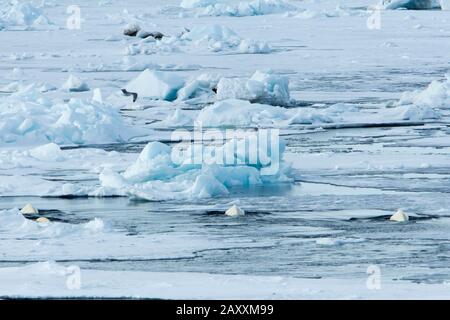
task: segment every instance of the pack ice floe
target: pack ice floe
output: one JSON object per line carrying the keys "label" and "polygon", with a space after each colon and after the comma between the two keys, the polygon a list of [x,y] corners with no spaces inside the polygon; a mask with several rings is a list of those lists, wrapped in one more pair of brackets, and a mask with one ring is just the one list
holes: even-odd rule
{"label": "pack ice floe", "polygon": [[33,86],[29,86],[8,96],[0,98],[0,145],[11,144],[33,145],[51,142],[62,144],[109,143],[124,141],[131,137],[137,130],[127,126],[117,109],[110,105],[90,100],[85,100],[73,98],[66,102],[50,99],[41,93]]}
{"label": "pack ice floe", "polygon": [[197,26],[178,34],[157,39],[150,37],[140,40],[138,42],[127,45],[124,52],[125,55],[149,54],[169,54],[175,52],[189,52],[193,53],[208,52],[230,52],[246,54],[253,54],[268,53],[273,50],[268,43],[264,41],[259,41],[251,39],[243,39],[235,32],[226,26],[216,25],[206,26]]}
{"label": "pack ice floe", "polygon": [[32,30],[36,29],[47,28],[53,25],[44,13],[41,6],[36,6],[31,2],[14,0],[7,3],[3,3],[0,9],[0,32],[2,29],[9,30]]}
{"label": "pack ice floe", "polygon": [[[232,164],[206,164],[206,162],[196,163],[191,156],[195,153],[198,155],[200,151],[194,146],[190,146],[184,151],[159,142],[151,142],[143,149],[136,162],[131,165],[122,173],[106,170],[100,174],[100,182],[106,193],[114,193],[147,200],[168,200],[193,199],[226,196],[232,187],[246,187],[268,183],[280,183],[291,182],[289,167],[282,162],[283,143],[275,147],[282,149],[275,153],[271,144],[267,144],[265,152],[270,158],[270,163],[263,165],[258,159],[257,163],[252,164],[247,161],[248,156],[245,152],[245,148],[235,148],[236,139],[234,139],[215,149],[215,155],[220,154],[232,160]],[[271,175],[261,174],[272,165],[278,166],[276,171]],[[279,154],[279,159],[275,159],[275,154]]]}
{"label": "pack ice floe", "polygon": [[125,86],[126,94],[136,94],[138,98],[138,104],[142,98],[164,100],[169,101],[207,103],[213,102],[219,100],[234,99],[238,99],[274,105],[289,105],[291,101],[289,89],[289,81],[286,76],[278,75],[271,71],[257,71],[249,78],[226,78],[219,75],[211,74],[202,74],[185,79],[171,72],[156,71],[147,69]]}
{"label": "pack ice floe", "polygon": [[179,6],[184,9],[190,10],[197,16],[229,16],[236,17],[253,16],[280,13],[282,13],[296,9],[296,7],[287,1],[283,0],[255,0],[234,2],[226,0],[218,1],[220,0],[182,0]]}

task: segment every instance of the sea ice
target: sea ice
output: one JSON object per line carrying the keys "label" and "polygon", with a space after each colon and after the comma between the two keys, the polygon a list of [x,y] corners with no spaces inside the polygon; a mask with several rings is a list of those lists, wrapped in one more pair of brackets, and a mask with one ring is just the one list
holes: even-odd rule
{"label": "sea ice", "polygon": [[177,108],[173,113],[168,115],[165,119],[160,122],[160,125],[171,127],[182,127],[193,126],[194,122],[192,118],[186,114],[179,108]]}
{"label": "sea ice", "polygon": [[217,3],[219,1],[217,0],[182,0],[181,4],[180,2],[180,7],[187,9],[192,8],[205,7],[209,5],[213,5]]}
{"label": "sea ice", "polygon": [[366,285],[367,277],[353,277],[345,279],[339,279],[326,277],[309,279],[296,277],[274,276],[258,276],[246,274],[218,274],[191,272],[159,272],[123,270],[117,271],[90,269],[92,268],[81,269],[80,276],[80,288],[72,291],[67,285],[68,278],[73,276],[73,267],[51,261],[46,261],[18,266],[0,268],[0,295],[4,296],[36,298],[45,298],[49,297],[60,298],[68,297],[75,298],[90,298],[95,297],[118,298],[128,297],[133,298],[188,299],[303,299],[414,299],[421,299],[425,296],[430,299],[448,299],[448,283],[418,283],[407,281],[384,279],[382,283],[383,290],[369,290]]}
{"label": "sea ice", "polygon": [[215,95],[214,90],[217,90],[217,85],[220,79],[219,75],[207,74],[202,74],[192,78],[187,81],[184,87],[179,90],[177,100],[185,101],[194,99],[199,98],[203,98],[203,102],[215,99]]}
{"label": "sea ice", "polygon": [[217,85],[217,100],[234,99],[249,100],[247,101],[276,105],[286,105],[290,103],[289,82],[288,77],[277,75],[270,71],[266,72],[256,71],[250,79],[230,78],[221,78]]}
{"label": "sea ice", "polygon": [[287,1],[281,0],[258,0],[234,2],[229,1],[225,1],[225,3],[216,3],[219,1],[195,1],[183,0],[180,6],[183,8],[195,8],[197,16],[233,16],[238,17],[262,15],[278,13],[282,13],[288,11],[294,10],[297,8]]}
{"label": "sea ice", "polygon": [[197,102],[212,102],[216,100],[239,99],[275,105],[287,105],[291,102],[289,90],[289,82],[287,77],[274,74],[272,71],[265,72],[257,71],[248,79],[238,78],[222,78],[215,74],[204,74],[185,80],[171,72],[163,72],[159,71],[145,70],[136,78],[131,81],[125,88],[129,93],[137,93],[139,98],[159,99],[169,101],[177,100],[182,101],[193,100]]}
{"label": "sea ice", "polygon": [[87,101],[73,98],[66,102],[59,102],[48,99],[35,89],[31,87],[0,99],[0,145],[15,143],[15,145],[24,144],[28,145],[52,142],[59,144],[106,143],[123,141],[131,137],[135,130],[126,126],[120,113],[113,106],[92,101]]}
{"label": "sea ice", "polygon": [[67,90],[73,92],[80,92],[87,91],[89,90],[89,86],[82,80],[78,77],[73,75],[70,75],[66,82],[63,84],[62,89]]}
{"label": "sea ice", "polygon": [[0,90],[1,91],[9,93],[14,93],[14,92],[30,90],[32,88],[36,88],[36,90],[42,93],[53,91],[58,89],[54,86],[48,83],[44,82],[40,82],[27,84],[22,81],[14,81],[2,87]]}
{"label": "sea ice", "polygon": [[48,26],[52,24],[49,20],[44,14],[42,8],[34,6],[31,2],[27,2],[14,0],[8,4],[4,3],[0,9],[0,30],[4,29],[19,30],[30,30],[44,26]]}
{"label": "sea ice", "polygon": [[63,153],[61,149],[57,144],[53,143],[49,143],[49,144],[44,145],[31,149],[29,152],[31,156],[41,161],[60,161],[64,160],[64,158]]}
{"label": "sea ice", "polygon": [[250,103],[249,101],[234,99],[227,99],[203,108],[199,113],[196,119],[196,123],[200,124],[205,127],[225,127],[229,126],[242,127],[256,127],[273,126],[278,127],[293,124],[308,124],[333,122],[333,120],[323,113],[309,108],[301,109],[288,109],[280,107],[256,103]]}
{"label": "sea ice", "polygon": [[267,53],[271,51],[271,49],[267,43],[246,39],[241,39],[234,31],[227,27],[218,25],[195,27],[188,32],[182,35],[181,39],[185,41],[191,41],[193,47],[204,47],[212,51],[216,52],[230,50],[236,50],[240,53]]}
{"label": "sea ice", "polygon": [[170,101],[176,100],[178,90],[183,87],[184,83],[183,79],[173,73],[154,71],[147,69],[136,78],[127,84],[125,88],[128,92],[137,93],[139,98],[160,99]]}
{"label": "sea ice", "polygon": [[244,100],[231,99],[227,100],[224,100],[203,108],[199,113],[196,119],[197,123],[205,127],[218,127],[235,126],[239,127],[258,126],[269,126],[273,125],[278,121],[287,119],[285,109],[278,107],[254,103],[254,104]]}
{"label": "sea ice", "polygon": [[432,82],[423,90],[418,90],[411,92],[404,92],[398,104],[401,105],[406,105],[411,104],[420,107],[427,108],[450,109],[450,76],[447,76],[446,80],[442,81],[438,81],[436,80]]}
{"label": "sea ice", "polygon": [[239,37],[237,33],[227,27],[219,25],[209,25],[204,26],[196,26],[186,32],[176,35],[156,40],[151,37],[144,39],[130,45],[125,48],[125,55],[165,53],[174,53],[186,51],[189,52],[234,52],[244,54],[251,54],[268,53],[272,51],[270,45],[263,41],[258,41],[251,39],[243,39]]}
{"label": "sea ice", "polygon": [[320,238],[316,239],[316,244],[324,246],[341,246],[350,243],[356,243],[365,241],[364,239],[346,238]]}
{"label": "sea ice", "polygon": [[9,210],[4,210],[0,211],[0,232],[2,232],[2,236],[6,238],[12,237],[13,238],[47,238],[64,237],[69,235],[86,236],[95,233],[103,232],[104,228],[104,224],[101,220],[97,219],[92,220],[86,223],[77,225],[57,222],[51,222],[44,225],[32,220],[26,218],[16,209]]}
{"label": "sea ice", "polygon": [[325,18],[332,18],[354,16],[367,16],[371,11],[355,8],[351,8],[338,5],[335,9],[329,10],[315,10],[307,9],[299,10],[296,12],[288,12],[285,16],[302,19]]}
{"label": "sea ice", "polygon": [[[119,190],[119,192],[133,197],[150,200],[189,199],[214,197],[223,196],[229,194],[229,188],[238,186],[245,187],[266,183],[290,182],[289,169],[279,158],[279,170],[271,176],[262,175],[260,171],[274,163],[270,163],[264,166],[259,162],[252,164],[243,162],[246,158],[240,149],[234,150],[234,139],[223,146],[216,148],[216,154],[222,154],[228,159],[233,159],[234,165],[195,163],[190,155],[198,150],[191,147],[183,152],[177,148],[172,148],[160,142],[151,142],[144,148],[136,162],[127,168],[122,174],[109,170],[102,172],[99,177],[103,188],[109,192],[113,190]],[[272,159],[271,145],[267,145],[265,152]],[[281,158],[283,152],[278,152]]]}

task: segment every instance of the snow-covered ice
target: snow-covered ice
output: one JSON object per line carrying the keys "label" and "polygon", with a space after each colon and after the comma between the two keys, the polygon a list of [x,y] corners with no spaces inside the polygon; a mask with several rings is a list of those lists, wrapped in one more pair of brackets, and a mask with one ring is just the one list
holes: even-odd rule
{"label": "snow-covered ice", "polygon": [[178,90],[184,85],[184,80],[176,75],[172,74],[155,71],[151,71],[147,69],[141,73],[138,77],[126,85],[125,89],[130,92],[137,93],[139,97],[172,101],[176,99]]}
{"label": "snow-covered ice", "polygon": [[0,10],[0,30],[4,29],[9,30],[27,30],[40,29],[52,26],[52,23],[49,19],[45,14],[40,6],[36,6],[30,1],[22,1],[14,0],[9,3],[4,5]]}
{"label": "snow-covered ice", "polygon": [[[140,199],[155,200],[209,198],[227,195],[231,187],[242,187],[267,183],[282,183],[291,182],[288,170],[282,163],[278,164],[281,168],[276,174],[268,176],[261,174],[264,167],[270,167],[273,163],[262,165],[260,161],[254,164],[244,161],[249,155],[241,149],[235,149],[234,143],[239,145],[239,141],[232,140],[223,146],[216,148],[214,158],[221,154],[222,163],[226,160],[236,165],[213,163],[209,165],[195,162],[196,145],[191,145],[186,151],[178,147],[173,149],[163,143],[157,142],[150,143],[143,149],[136,162],[132,164],[121,174],[108,170],[100,174],[101,185],[109,193],[113,190],[118,190],[112,193],[127,195]],[[258,150],[258,154],[264,154],[270,157],[273,152],[270,143],[263,152]],[[273,157],[272,161],[280,161]],[[244,164],[238,164],[242,160]]]}
{"label": "snow-covered ice", "polygon": [[158,39],[150,37],[128,45],[125,49],[124,54],[131,56],[142,54],[151,55],[160,53],[167,54],[180,52],[203,53],[213,52],[218,53],[262,54],[269,53],[273,50],[267,42],[250,39],[243,39],[234,31],[228,27],[216,24],[204,26],[196,26],[191,29],[188,29],[178,34]]}
{"label": "snow-covered ice", "polygon": [[239,1],[235,2],[226,0],[225,1],[211,0],[184,0],[180,3],[180,7],[187,9],[196,8],[195,14],[198,16],[227,16],[238,17],[283,13],[295,9],[295,6],[284,0],[257,0]]}
{"label": "snow-covered ice", "polygon": [[113,106],[90,100],[84,100],[77,98],[73,98],[66,102],[61,102],[57,100],[51,100],[40,93],[34,86],[30,85],[23,89],[6,97],[0,97],[0,145],[18,145],[23,144],[27,145],[51,142],[62,144],[82,144],[89,143],[122,142],[133,136],[135,130],[127,126],[122,117]]}

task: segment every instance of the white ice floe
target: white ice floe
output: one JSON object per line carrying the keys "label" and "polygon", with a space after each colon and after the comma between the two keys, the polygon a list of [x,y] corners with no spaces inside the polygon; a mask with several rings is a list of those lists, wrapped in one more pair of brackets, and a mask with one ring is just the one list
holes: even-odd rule
{"label": "white ice floe", "polygon": [[197,16],[231,16],[238,17],[262,15],[278,13],[283,13],[297,8],[285,0],[256,0],[235,2],[229,1],[205,0],[183,0],[180,5],[182,8],[189,9],[194,9]]}
{"label": "white ice floe", "polygon": [[199,113],[195,121],[205,127],[219,127],[236,126],[240,127],[257,126],[269,126],[273,125],[278,121],[287,119],[286,114],[286,110],[280,107],[277,107],[255,103],[253,104],[247,101],[234,99],[230,99],[215,103],[202,109]]}
{"label": "white ice floe", "polygon": [[215,100],[215,94],[213,91],[217,89],[217,85],[220,79],[220,76],[213,74],[201,74],[201,75],[190,78],[192,79],[187,80],[185,85],[179,91],[177,95],[177,100],[183,101],[187,101],[187,100],[206,103],[207,102]]}
{"label": "white ice floe", "polygon": [[199,113],[196,119],[197,123],[205,127],[226,127],[230,126],[243,127],[284,126],[292,124],[307,124],[331,122],[333,121],[319,111],[311,110],[310,108],[300,109],[290,109],[274,106],[256,103],[250,103],[249,101],[234,99],[228,99],[203,108]]}
{"label": "white ice floe", "polygon": [[92,101],[87,101],[73,98],[66,102],[51,101],[35,89],[31,87],[0,99],[0,145],[11,144],[22,145],[40,144],[50,142],[62,144],[106,143],[123,141],[130,137],[135,130],[126,126],[119,112],[113,106]]}
{"label": "white ice floe", "polygon": [[11,30],[29,30],[38,29],[52,25],[50,21],[44,13],[41,7],[36,6],[31,2],[27,2],[14,0],[7,4],[5,2],[0,9],[0,32],[2,29]]}
{"label": "white ice floe", "polygon": [[[268,183],[290,182],[289,170],[282,161],[282,149],[276,153],[280,159],[273,159],[275,154],[271,149],[272,145],[266,146],[267,150],[261,150],[259,154],[264,153],[269,157],[269,163],[262,165],[259,158],[256,163],[248,163],[244,150],[234,148],[236,140],[232,140],[223,146],[216,148],[216,155],[221,154],[233,165],[196,163],[192,157],[197,152],[207,152],[203,150],[199,151],[195,146],[184,150],[177,148],[172,148],[160,142],[151,142],[144,148],[136,162],[130,165],[122,174],[108,170],[100,174],[100,181],[102,186],[107,193],[114,193],[149,200],[186,199],[205,198],[227,195],[231,187],[246,187]],[[279,169],[271,175],[260,174],[272,166]]]}
{"label": "white ice floe", "polygon": [[131,93],[137,93],[139,100],[143,98],[171,101],[175,100],[180,101],[188,101],[191,103],[206,103],[218,100],[235,99],[239,99],[275,105],[287,105],[291,102],[289,88],[289,82],[287,77],[274,74],[272,71],[265,72],[257,71],[249,78],[222,78],[215,74],[202,74],[186,80],[171,72],[163,72],[159,71],[145,70],[138,77],[134,79],[125,86],[126,90]]}
{"label": "white ice floe", "polygon": [[194,8],[205,7],[207,6],[216,4],[218,1],[219,0],[182,0],[180,4],[180,7],[187,9]]}
{"label": "white ice floe", "polygon": [[173,73],[166,72],[154,71],[147,69],[141,73],[138,77],[134,79],[126,85],[125,89],[129,92],[137,93],[140,98],[158,99],[172,101],[176,99],[178,90],[183,87],[184,81],[182,78]]}
{"label": "white ice floe", "polygon": [[31,149],[29,152],[31,156],[41,161],[63,161],[64,159],[63,153],[59,146],[54,143],[50,143],[45,145],[44,145]]}
{"label": "white ice floe", "polygon": [[175,237],[169,233],[164,232],[148,234],[129,235],[127,231],[113,228],[101,219],[94,218],[86,222],[78,223],[56,222],[57,218],[64,219],[65,212],[61,212],[53,218],[47,215],[48,221],[42,223],[26,218],[16,209],[0,210],[0,261],[23,261],[24,257],[29,261],[57,260],[108,259],[112,258],[121,260],[136,259],[157,259],[194,257],[197,251],[245,246],[265,246],[274,242],[270,241],[260,241],[256,243],[251,240],[233,239],[227,239],[215,237],[206,237],[200,234],[179,234]]}
{"label": "white ice floe", "polygon": [[194,120],[188,115],[184,113],[181,109],[177,108],[172,114],[170,114],[163,120],[159,123],[159,126],[176,127],[189,127],[194,125]]}
{"label": "white ice floe", "polygon": [[277,75],[270,71],[266,72],[256,71],[249,79],[233,78],[221,78],[217,85],[217,100],[236,99],[247,100],[251,102],[256,102],[277,105],[287,105],[290,101],[289,82],[288,77]]}
{"label": "white ice floe", "polygon": [[0,91],[10,93],[29,90],[32,88],[34,88],[38,91],[42,93],[53,91],[57,89],[56,87],[48,83],[44,82],[31,83],[27,84],[22,81],[15,81],[3,86],[0,90]]}
{"label": "white ice floe", "polygon": [[275,74],[271,71],[264,72],[262,71],[257,71],[249,78],[225,78],[215,74],[203,74],[191,78],[187,80],[185,85],[178,91],[177,98],[178,101],[187,101],[190,103],[211,103],[218,100],[235,99],[247,100],[253,102],[257,102],[276,105],[287,105],[291,102],[289,88],[289,82],[287,77]]}
{"label": "white ice floe", "polygon": [[78,77],[73,75],[70,75],[66,82],[62,85],[62,89],[67,90],[73,92],[80,92],[87,91],[89,90],[89,86],[82,80]]}
{"label": "white ice floe", "polygon": [[52,101],[41,94],[34,88],[28,88],[4,98],[0,98],[0,145],[14,143],[15,145],[22,144],[27,145],[51,142],[59,144],[71,144],[102,143],[123,141],[130,137],[135,130],[127,127],[118,111],[112,106],[94,101],[90,101],[72,98],[67,102]]}
{"label": "white ice floe", "polygon": [[309,9],[303,9],[301,10],[288,12],[286,15],[288,17],[303,19],[326,18],[333,18],[355,16],[366,16],[370,14],[370,11],[361,9],[351,8],[345,7],[339,4],[336,8],[332,9],[315,10]]}
{"label": "white ice floe", "polygon": [[[345,125],[349,124],[362,126],[376,124],[384,124],[404,122],[416,122],[437,120],[441,118],[440,112],[429,107],[412,105],[401,105],[394,107],[379,106],[375,111],[369,112],[350,105],[335,104],[327,108],[302,107],[294,108],[288,108],[258,103],[252,103],[248,100],[232,99],[227,99],[208,105],[198,112],[195,117],[178,109],[163,120],[159,125],[174,127],[197,125],[204,127],[214,127],[218,128],[229,127],[250,127],[254,128],[275,127],[279,128],[294,125],[311,125],[315,126],[334,125]],[[236,89],[247,92],[244,85],[238,86],[232,82]],[[239,94],[241,96],[249,99],[252,97]],[[226,86],[232,94],[231,86]]]}
{"label": "white ice floe", "polygon": [[22,266],[0,268],[0,295],[18,298],[31,297],[45,298],[50,297],[120,298],[127,297],[134,298],[187,299],[342,299],[424,299],[448,299],[448,283],[430,284],[395,280],[383,279],[382,290],[369,290],[367,286],[367,275],[345,279],[326,278],[314,279],[306,279],[295,277],[276,276],[232,275],[188,272],[170,272],[120,271],[110,271],[80,268],[79,279],[80,285],[79,289],[74,290],[67,285],[69,279],[74,276],[73,267],[51,261],[46,261]]}
{"label": "white ice floe", "polygon": [[347,244],[358,243],[366,241],[364,239],[348,238],[318,238],[320,239],[316,239],[316,244],[324,246],[341,246]]}
{"label": "white ice floe", "polygon": [[267,43],[246,39],[241,39],[234,31],[227,27],[219,25],[208,26],[194,27],[190,31],[183,34],[180,39],[185,42],[191,42],[193,47],[203,47],[215,52],[231,50],[236,50],[242,53],[267,53],[271,51],[271,49]]}
{"label": "white ice floe", "polygon": [[[136,159],[136,155],[128,153],[109,152],[99,149],[86,148],[62,150],[55,144],[52,143],[32,148],[7,148],[0,150],[0,196],[51,196],[55,197],[62,196],[106,196],[110,194],[98,193],[99,183],[90,183],[89,181],[97,182],[98,174],[106,169],[123,170],[127,168],[127,163]],[[52,176],[57,171],[60,179],[55,180]],[[78,179],[86,183],[77,183]]]}
{"label": "white ice floe", "polygon": [[76,225],[58,222],[50,222],[50,220],[42,220],[42,222],[46,222],[45,225],[40,224],[39,221],[35,221],[28,219],[16,209],[0,211],[0,232],[2,235],[2,239],[13,239],[14,237],[27,239],[32,238],[52,238],[72,236],[87,236],[96,233],[103,232],[104,228],[104,223],[99,219],[95,219],[83,224]]}
{"label": "white ice floe", "polygon": [[418,107],[432,109],[430,108],[443,109],[450,109],[450,76],[447,76],[446,80],[440,81],[435,80],[428,85],[424,90],[418,90],[411,92],[404,92],[398,104],[401,105],[414,105]]}
{"label": "white ice floe", "polygon": [[125,55],[150,54],[166,54],[182,52],[190,52],[194,53],[207,52],[230,52],[246,54],[251,54],[268,53],[272,51],[271,47],[267,42],[250,39],[243,39],[235,32],[227,27],[219,25],[212,25],[208,26],[198,26],[194,27],[188,31],[180,34],[156,40],[151,37],[141,40],[139,42],[128,45],[125,49]]}
{"label": "white ice floe", "polygon": [[177,100],[182,101],[188,101],[191,103],[205,103],[230,99],[238,99],[274,105],[289,105],[291,101],[289,89],[289,82],[287,77],[275,74],[271,71],[264,72],[262,71],[257,71],[249,78],[225,78],[215,74],[202,74],[187,81],[185,86],[179,90]]}

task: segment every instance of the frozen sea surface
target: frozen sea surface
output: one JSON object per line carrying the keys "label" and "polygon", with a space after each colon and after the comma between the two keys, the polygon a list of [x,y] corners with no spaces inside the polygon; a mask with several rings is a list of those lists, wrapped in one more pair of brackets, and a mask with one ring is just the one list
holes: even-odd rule
{"label": "frozen sea surface", "polygon": [[[441,108],[442,118],[368,126],[350,122],[344,127],[335,125],[291,125],[280,130],[286,142],[285,160],[292,163],[295,183],[231,189],[229,195],[214,199],[146,202],[120,197],[95,198],[86,196],[99,187],[98,174],[105,168],[123,170],[131,164],[148,141],[170,141],[170,131],[157,123],[179,107],[194,115],[203,105],[153,102],[142,110],[121,110],[126,123],[144,129],[144,133],[125,143],[73,145],[62,146],[61,159],[37,159],[29,156],[30,146],[10,144],[0,148],[0,210],[10,210],[31,203],[56,224],[43,229],[33,224],[24,229],[20,221],[7,229],[0,227],[0,296],[74,296],[133,296],[157,298],[386,298],[449,297],[450,263],[450,134],[449,109]],[[141,70],[130,70],[123,62],[125,48],[137,40],[121,35],[124,23],[137,21],[148,30],[172,34],[197,26],[220,24],[232,29],[243,38],[269,42],[274,51],[267,54],[241,54],[234,52],[216,52],[198,48],[199,52],[167,51],[133,55],[133,61],[144,66],[152,65],[185,78],[207,72],[229,77],[249,77],[257,70],[270,69],[289,78],[291,95],[300,104],[289,108],[308,106],[320,111],[340,102],[369,116],[400,98],[403,92],[424,89],[432,80],[442,80],[449,71],[450,33],[450,11],[381,11],[381,30],[368,30],[366,9],[373,1],[290,1],[299,11],[244,17],[198,16],[195,10],[182,11],[177,0],[151,7],[147,1],[106,1],[102,6],[81,0],[83,22],[80,30],[66,30],[66,8],[69,2],[56,1],[42,9],[53,25],[41,25],[30,30],[7,29],[0,32],[0,41],[7,43],[0,54],[0,88],[15,81],[48,83],[57,88],[44,94],[50,99],[90,98],[93,91],[75,92],[60,89],[71,73],[79,76],[92,88],[101,88],[105,99],[138,75]],[[64,266],[76,265],[81,268],[82,290],[66,290]],[[379,266],[381,274],[381,290],[369,290],[366,286],[368,266]],[[412,217],[408,223],[391,223],[386,219],[399,208],[403,208]],[[222,213],[235,203],[247,211],[245,217],[231,218]],[[105,226],[86,233],[84,226],[95,218],[101,219]],[[0,218],[10,219],[12,212],[1,211]],[[12,92],[1,92],[2,97],[8,97]]]}

